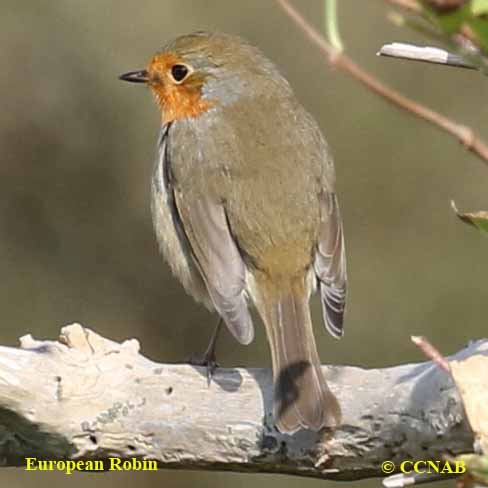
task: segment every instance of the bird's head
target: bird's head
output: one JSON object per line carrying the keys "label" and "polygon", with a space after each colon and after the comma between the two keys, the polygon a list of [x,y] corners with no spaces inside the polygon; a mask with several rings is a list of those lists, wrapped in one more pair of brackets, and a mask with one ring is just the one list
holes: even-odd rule
{"label": "bird's head", "polygon": [[288,84],[279,74],[274,65],[255,48],[251,46],[239,37],[217,33],[198,32],[177,38],[169,43],[152,58],[145,69],[120,75],[120,80],[146,84],[151,88],[162,114],[163,124],[186,118],[197,117],[211,109],[225,106],[244,98],[258,97],[276,90],[286,93],[289,89]]}

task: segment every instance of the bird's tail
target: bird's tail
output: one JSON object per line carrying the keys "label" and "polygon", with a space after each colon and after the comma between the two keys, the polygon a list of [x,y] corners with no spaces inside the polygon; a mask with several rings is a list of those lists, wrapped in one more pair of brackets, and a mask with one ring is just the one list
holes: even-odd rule
{"label": "bird's tail", "polygon": [[277,428],[284,433],[292,433],[301,428],[317,431],[326,426],[333,427],[339,424],[341,415],[338,402],[327,386],[321,367],[313,332],[308,299],[304,279],[297,279],[284,286],[280,286],[279,291],[271,289],[264,283],[258,286],[260,297],[257,304],[265,326],[272,357],[274,385],[274,417]]}

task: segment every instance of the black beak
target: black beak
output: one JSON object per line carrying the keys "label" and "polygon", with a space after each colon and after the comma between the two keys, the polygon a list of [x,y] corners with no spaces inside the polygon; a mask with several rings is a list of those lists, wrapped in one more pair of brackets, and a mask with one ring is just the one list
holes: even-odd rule
{"label": "black beak", "polygon": [[145,70],[140,70],[138,71],[134,71],[123,74],[119,76],[119,79],[124,81],[136,83],[147,83],[149,80],[148,72]]}

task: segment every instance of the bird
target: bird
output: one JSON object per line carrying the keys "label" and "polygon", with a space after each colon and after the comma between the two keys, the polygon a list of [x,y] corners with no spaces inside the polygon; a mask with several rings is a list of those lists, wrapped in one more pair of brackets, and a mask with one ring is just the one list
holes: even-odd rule
{"label": "bird", "polygon": [[273,62],[257,48],[238,36],[217,32],[200,31],[180,36],[166,43],[150,60],[145,68],[119,75],[120,80],[148,85],[162,116],[152,180],[151,203],[153,223],[160,249],[174,274],[193,298],[217,314],[238,342],[247,346],[254,339],[254,328],[251,307],[255,307],[264,325],[271,354],[273,377],[273,422],[280,433],[292,434],[302,429],[314,431],[337,427],[341,421],[340,404],[328,386],[321,365],[315,341],[309,303],[311,295],[318,291],[321,300],[325,327],[334,338],[343,336],[347,281],[343,227],[336,191],[334,163],[327,143],[316,121],[299,102],[290,85]]}

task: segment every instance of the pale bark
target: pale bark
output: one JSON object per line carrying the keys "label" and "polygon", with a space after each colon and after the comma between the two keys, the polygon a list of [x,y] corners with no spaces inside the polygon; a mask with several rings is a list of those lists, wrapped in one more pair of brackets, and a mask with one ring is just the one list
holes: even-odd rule
{"label": "pale bark", "polygon": [[[172,468],[286,473],[307,476],[348,480],[381,475],[380,467],[383,460],[440,459],[443,453],[471,452],[473,441],[456,389],[447,373],[431,363],[410,364],[383,369],[365,369],[343,366],[323,366],[331,388],[338,398],[343,410],[343,423],[336,431],[319,434],[300,432],[292,436],[281,435],[274,429],[270,410],[272,393],[271,375],[268,369],[218,369],[209,387],[204,369],[187,365],[157,364],[140,355],[138,341],[132,340],[117,344],[77,325],[63,328],[60,342],[34,340],[29,335],[21,339],[21,348],[0,347],[0,458],[5,466],[24,466],[26,456],[48,459],[93,459],[145,457],[157,460],[160,466]],[[478,341],[457,354],[456,359],[488,350],[488,341]]]}

